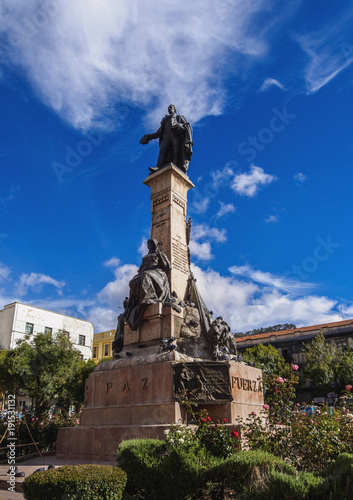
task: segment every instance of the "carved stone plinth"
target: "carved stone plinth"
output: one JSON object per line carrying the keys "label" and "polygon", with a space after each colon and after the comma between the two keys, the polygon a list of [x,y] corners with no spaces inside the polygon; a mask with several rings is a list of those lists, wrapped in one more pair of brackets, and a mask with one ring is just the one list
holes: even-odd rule
{"label": "carved stone plinth", "polygon": [[169,337],[179,337],[182,323],[183,323],[184,313],[183,309],[179,312],[170,307],[160,303],[156,303],[148,306],[140,323],[136,331],[132,331],[126,323],[124,329],[124,350],[131,351],[137,347],[137,345],[142,344],[154,345],[159,347],[159,342],[162,338]]}
{"label": "carved stone plinth", "polygon": [[[193,359],[174,351],[169,353],[148,355],[111,361],[98,365],[86,382],[86,391],[85,406],[82,412],[80,427],[74,428],[61,428],[58,435],[57,458],[95,459],[115,461],[117,447],[123,440],[135,438],[164,438],[164,430],[179,421],[188,422],[188,416],[180,394],[180,380],[184,380],[184,386],[194,391],[194,399],[198,404],[198,409],[205,408],[213,420],[226,418],[228,422],[236,424],[238,415],[245,418],[254,410],[259,412],[263,403],[263,395],[260,380],[261,370],[234,362],[194,362]],[[189,387],[181,375],[181,362],[188,368]]]}
{"label": "carved stone plinth", "polygon": [[187,193],[189,189],[194,187],[188,176],[171,163],[147,178],[143,183],[151,188],[151,210],[152,214],[151,237],[162,243],[162,250],[170,260],[172,267],[169,278],[171,291],[175,291],[180,299],[184,300],[187,287],[189,272],[188,256],[186,234],[186,225]]}

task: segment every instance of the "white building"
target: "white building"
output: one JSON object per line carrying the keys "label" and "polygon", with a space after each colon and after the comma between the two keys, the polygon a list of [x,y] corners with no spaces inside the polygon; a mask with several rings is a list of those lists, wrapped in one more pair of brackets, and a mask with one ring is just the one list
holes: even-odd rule
{"label": "white building", "polygon": [[35,335],[38,333],[49,332],[54,335],[59,331],[67,332],[69,338],[75,348],[80,351],[82,360],[92,359],[93,325],[91,322],[79,319],[30,305],[15,302],[7,305],[0,312],[0,349],[4,349],[8,350],[16,347],[16,341],[24,338],[25,334]]}

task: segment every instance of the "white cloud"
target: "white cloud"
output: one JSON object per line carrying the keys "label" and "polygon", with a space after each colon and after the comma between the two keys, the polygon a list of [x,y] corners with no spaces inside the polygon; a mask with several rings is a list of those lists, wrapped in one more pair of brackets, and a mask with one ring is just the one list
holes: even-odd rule
{"label": "white cloud", "polygon": [[272,214],[266,217],[265,218],[265,222],[268,223],[274,223],[279,221],[279,215],[277,214]]}
{"label": "white cloud", "polygon": [[321,29],[317,31],[304,34],[298,34],[293,37],[298,42],[308,58],[308,62],[305,69],[305,76],[307,91],[312,93],[317,91],[332,80],[338,74],[347,67],[352,64],[353,60],[352,29],[351,29],[353,18],[353,6],[347,4],[344,9],[338,9],[335,15],[332,15],[326,25],[322,25]]}
{"label": "white cloud", "polygon": [[58,293],[62,293],[62,289],[65,285],[65,281],[59,281],[47,275],[38,273],[32,273],[28,274],[22,274],[16,288],[16,291],[19,296],[24,296],[27,292],[30,287],[34,292],[39,293],[42,289],[43,285],[47,284],[52,285],[58,290]]}
{"label": "white cloud", "polygon": [[117,310],[118,306],[122,304],[125,297],[129,292],[129,288],[128,284],[131,279],[137,272],[138,268],[136,265],[129,264],[125,264],[114,269],[115,280],[109,283],[98,293],[97,297],[99,302],[108,304],[111,308]]}
{"label": "white cloud", "polygon": [[[114,103],[130,103],[134,106],[157,102],[151,118],[156,125],[169,102],[175,102],[189,119],[194,123],[204,116],[220,114],[227,100],[227,94],[222,85],[226,71],[239,72],[266,54],[269,48],[268,39],[272,34],[274,26],[293,13],[292,9],[274,14],[270,23],[259,26],[258,17],[264,9],[276,12],[274,1],[256,0],[249,2],[225,2],[221,0],[180,0],[177,5],[167,0],[156,1],[150,0],[137,4],[128,0],[115,1],[77,0],[73,1],[53,0],[46,2],[38,0],[2,0],[0,6],[1,32],[10,41],[2,60],[8,65],[19,64],[42,100],[63,118],[75,127],[85,129],[95,125],[102,125],[102,117],[105,112],[114,114]],[[232,54],[232,66],[228,67],[228,54]]]}
{"label": "white cloud", "polygon": [[296,183],[303,183],[305,182],[307,178],[306,175],[300,172],[296,172],[298,173],[294,174],[293,179]]}
{"label": "white cloud", "polygon": [[206,212],[209,206],[210,200],[210,198],[205,196],[205,197],[198,196],[197,200],[192,201],[191,206],[192,210],[198,214],[202,214]]}
{"label": "white cloud", "polygon": [[113,257],[107,261],[104,262],[104,264],[106,267],[110,267],[115,268],[119,266],[120,264],[120,260],[118,258],[114,257]]}
{"label": "white cloud", "polygon": [[277,177],[265,173],[263,169],[259,167],[252,165],[249,173],[242,173],[235,176],[232,182],[231,188],[238,194],[245,196],[252,197],[256,195],[261,187],[268,185],[277,180]]}
{"label": "white cloud", "polygon": [[243,277],[259,284],[273,287],[274,289],[278,289],[287,292],[304,292],[314,288],[314,284],[289,278],[284,275],[280,276],[254,269],[248,265],[242,266],[233,266],[228,269],[233,275]]}
{"label": "white cloud", "polygon": [[[288,322],[296,324],[298,327],[342,320],[340,315],[335,309],[337,302],[325,296],[312,295],[305,293],[305,286],[301,287],[299,283],[291,284],[282,278],[272,276],[268,273],[255,272],[255,275],[244,268],[243,277],[248,277],[247,281],[237,279],[234,275],[225,277],[211,269],[203,270],[196,266],[192,266],[200,292],[208,308],[213,310],[215,316],[221,315],[229,324],[233,331],[247,331],[254,328]],[[252,281],[256,274],[256,282]]]}
{"label": "white cloud", "polygon": [[221,217],[225,216],[236,211],[236,207],[232,204],[231,203],[227,204],[222,202],[223,201],[219,201],[220,207],[220,208],[215,217],[217,219]]}
{"label": "white cloud", "polygon": [[189,246],[192,259],[193,258],[197,258],[195,259],[200,260],[207,261],[213,258],[212,252],[211,249],[211,244],[208,242],[200,243],[196,241],[192,240],[191,239]]}
{"label": "white cloud", "polygon": [[0,264],[0,281],[3,280],[7,280],[9,277],[11,270],[10,272],[10,268],[5,265],[1,263]]}
{"label": "white cloud", "polygon": [[145,256],[147,254],[148,250],[147,243],[148,239],[145,237],[143,237],[140,245],[138,249],[138,253],[142,256]]}
{"label": "white cloud", "polygon": [[276,86],[281,89],[284,90],[285,90],[284,86],[277,80],[272,78],[267,78],[263,83],[260,89],[258,90],[261,92],[266,90],[272,86]]}
{"label": "white cloud", "polygon": [[219,229],[214,227],[212,228],[205,224],[196,224],[192,229],[191,236],[195,240],[205,239],[218,242],[223,243],[227,240],[226,231],[225,229]]}
{"label": "white cloud", "polygon": [[223,169],[219,169],[210,173],[213,180],[214,185],[216,186],[220,186],[226,184],[228,184],[230,179],[234,176],[234,170],[229,166],[233,163],[228,163]]}

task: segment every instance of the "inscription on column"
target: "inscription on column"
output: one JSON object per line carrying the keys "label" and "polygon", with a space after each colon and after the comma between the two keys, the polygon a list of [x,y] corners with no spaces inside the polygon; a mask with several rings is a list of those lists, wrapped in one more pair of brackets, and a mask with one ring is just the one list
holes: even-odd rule
{"label": "inscription on column", "polygon": [[173,236],[172,241],[172,248],[173,256],[172,267],[188,275],[188,259],[187,246],[181,242],[179,238],[174,238]]}
{"label": "inscription on column", "polygon": [[177,204],[184,209],[185,209],[185,202],[178,197],[174,194],[173,195],[173,201]]}
{"label": "inscription on column", "polygon": [[158,227],[160,227],[166,224],[166,223],[169,219],[169,215],[166,210],[161,210],[161,211],[155,214],[153,214],[153,220],[152,225],[157,228]]}

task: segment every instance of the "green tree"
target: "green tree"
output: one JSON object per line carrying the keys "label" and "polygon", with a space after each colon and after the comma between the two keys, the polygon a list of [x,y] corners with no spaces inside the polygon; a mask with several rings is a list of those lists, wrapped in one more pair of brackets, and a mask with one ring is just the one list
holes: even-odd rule
{"label": "green tree", "polygon": [[68,412],[69,406],[75,403],[76,407],[76,411],[78,412],[83,404],[85,399],[85,390],[86,380],[97,364],[92,360],[85,361],[81,360],[75,364],[71,372],[71,376],[67,380],[64,385],[58,399],[58,404],[64,412]]}
{"label": "green tree", "polygon": [[264,327],[263,327],[249,331],[246,332],[246,335],[253,335],[271,332],[281,331],[286,330],[295,329],[297,325],[293,324],[290,324],[287,323],[283,324],[277,324],[272,326]]}
{"label": "green tree", "polygon": [[314,340],[309,344],[305,346],[303,351],[306,356],[306,364],[303,371],[303,375],[312,381],[320,388],[327,390],[331,388],[333,384],[338,389],[343,389],[344,385],[352,382],[353,378],[353,349],[348,349],[342,353],[334,342],[325,339],[321,331]]}
{"label": "green tree", "polygon": [[[56,336],[46,333],[39,333],[33,337],[26,335],[24,339],[17,342],[17,347],[8,351],[2,351],[0,357],[0,388],[6,391],[18,392],[20,390],[27,394],[34,401],[36,417],[41,417],[50,407],[51,398],[60,397],[67,391],[67,383],[72,384],[80,370],[79,366],[81,362],[79,350],[74,349],[65,332],[59,332]],[[82,379],[79,385],[82,385]]]}
{"label": "green tree", "polygon": [[289,377],[290,373],[290,366],[278,352],[276,348],[271,345],[266,346],[262,344],[258,344],[245,350],[243,357],[244,362],[254,362],[256,367],[262,369],[264,373],[270,376],[276,375],[284,377]]}

